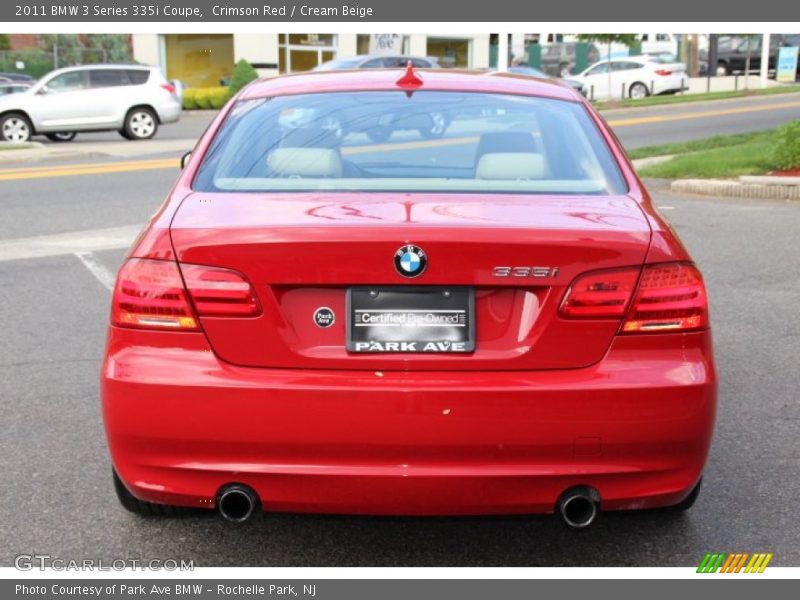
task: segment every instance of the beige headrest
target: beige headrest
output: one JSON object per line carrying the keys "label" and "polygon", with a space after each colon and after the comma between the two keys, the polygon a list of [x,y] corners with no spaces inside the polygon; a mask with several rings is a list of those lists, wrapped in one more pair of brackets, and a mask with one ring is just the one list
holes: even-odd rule
{"label": "beige headrest", "polygon": [[520,152],[516,153],[488,153],[481,156],[477,164],[475,177],[478,179],[499,180],[542,179],[546,177],[546,163],[542,154],[536,153]]}
{"label": "beige headrest", "polygon": [[292,177],[291,176],[316,178],[335,177],[342,177],[342,164],[339,154],[335,150],[324,148],[310,148],[286,147],[273,150],[267,157],[267,165],[270,171],[276,176]]}

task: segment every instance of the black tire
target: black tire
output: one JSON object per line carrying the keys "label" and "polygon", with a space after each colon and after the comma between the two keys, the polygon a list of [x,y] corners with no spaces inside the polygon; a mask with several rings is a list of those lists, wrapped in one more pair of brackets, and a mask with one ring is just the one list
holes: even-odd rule
{"label": "black tire", "polygon": [[730,75],[730,69],[726,62],[721,61],[717,63],[716,72],[716,76],[725,76]]}
{"label": "black tire", "polygon": [[160,516],[180,516],[198,513],[200,509],[195,509],[147,502],[138,499],[131,494],[119,477],[114,469],[112,470],[114,486],[116,494],[121,505],[128,511],[141,516],[155,517]]}
{"label": "black tire", "polygon": [[421,136],[426,139],[437,139],[442,137],[448,129],[449,121],[446,114],[442,112],[435,112],[430,114],[432,125],[428,128],[418,130]]}
{"label": "black tire", "polygon": [[123,136],[130,140],[144,140],[153,138],[158,130],[158,118],[154,111],[146,107],[134,107],[126,115],[123,129],[124,133]]}
{"label": "black tire", "polygon": [[77,132],[58,132],[56,133],[51,133],[45,134],[48,139],[54,142],[69,142],[75,139]]}
{"label": "black tire", "polygon": [[131,140],[133,138],[130,138],[124,128],[117,131],[120,135],[122,137],[127,140]]}
{"label": "black tire", "polygon": [[664,510],[672,514],[679,514],[687,511],[695,504],[700,492],[702,481],[702,477],[686,498],[677,504],[666,508]]}
{"label": "black tire", "polygon": [[388,127],[377,126],[368,130],[366,133],[370,140],[375,143],[380,143],[385,142],[392,136],[393,130]]}
{"label": "black tire", "polygon": [[12,143],[25,143],[30,141],[34,133],[32,125],[29,119],[23,113],[10,113],[3,115],[0,119],[0,140]]}
{"label": "black tire", "polygon": [[634,99],[640,99],[648,97],[650,95],[650,91],[644,83],[640,82],[636,82],[630,85],[629,92],[629,98]]}

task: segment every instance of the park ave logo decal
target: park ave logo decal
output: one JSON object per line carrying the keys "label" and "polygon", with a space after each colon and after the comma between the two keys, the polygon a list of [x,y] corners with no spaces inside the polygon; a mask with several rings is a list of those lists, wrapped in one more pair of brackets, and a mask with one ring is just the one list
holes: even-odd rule
{"label": "park ave logo decal", "polygon": [[427,256],[423,250],[417,246],[413,245],[405,245],[396,251],[394,258],[395,267],[400,274],[409,278],[417,277],[423,273],[427,265]]}

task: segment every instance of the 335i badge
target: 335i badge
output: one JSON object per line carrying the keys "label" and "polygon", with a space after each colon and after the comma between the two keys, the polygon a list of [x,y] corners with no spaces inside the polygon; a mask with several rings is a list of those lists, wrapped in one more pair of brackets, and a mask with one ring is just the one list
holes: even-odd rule
{"label": "335i badge", "polygon": [[229,521],[244,521],[258,510],[416,515],[556,513],[571,527],[586,527],[603,511],[657,508],[685,511],[697,498],[715,421],[717,384],[705,286],[699,270],[652,202],[612,133],[581,95],[556,83],[499,73],[408,69],[316,72],[260,80],[243,88],[218,115],[200,140],[169,196],[129,251],[115,284],[102,379],[102,401],[116,493],[125,508],[141,515],[172,514],[189,509],[216,509]]}

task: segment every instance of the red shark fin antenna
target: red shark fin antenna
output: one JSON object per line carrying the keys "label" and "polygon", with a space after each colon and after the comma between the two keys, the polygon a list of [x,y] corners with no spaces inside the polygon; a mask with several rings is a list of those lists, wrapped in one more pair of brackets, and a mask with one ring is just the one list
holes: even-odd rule
{"label": "red shark fin antenna", "polygon": [[406,70],[403,75],[396,81],[396,85],[402,89],[407,91],[413,91],[421,87],[423,83],[423,81],[415,71],[411,59],[407,63]]}

